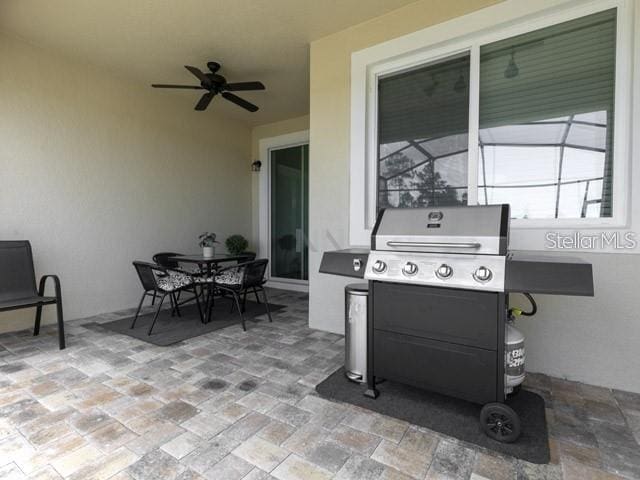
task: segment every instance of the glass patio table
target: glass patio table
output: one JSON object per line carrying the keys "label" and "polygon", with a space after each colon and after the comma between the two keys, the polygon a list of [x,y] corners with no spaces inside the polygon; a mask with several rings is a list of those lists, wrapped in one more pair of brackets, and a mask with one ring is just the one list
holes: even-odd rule
{"label": "glass patio table", "polygon": [[[218,264],[235,261],[239,262],[248,258],[244,255],[239,255],[217,254],[211,257],[206,257],[201,254],[189,254],[187,255],[178,255],[170,257],[168,260],[183,263],[188,263],[197,264],[205,272],[207,279],[211,277],[215,268]],[[205,319],[205,323],[210,322],[211,310],[209,306],[209,302],[212,298],[214,293],[212,283],[204,283],[207,293],[207,297]]]}
{"label": "glass patio table", "polygon": [[206,257],[201,254],[189,254],[187,255],[177,255],[169,258],[168,260],[183,263],[188,263],[197,264],[201,267],[205,267],[206,274],[210,276],[215,266],[216,266],[220,263],[234,261],[238,261],[248,258],[243,255],[239,255],[217,254],[212,257]]}

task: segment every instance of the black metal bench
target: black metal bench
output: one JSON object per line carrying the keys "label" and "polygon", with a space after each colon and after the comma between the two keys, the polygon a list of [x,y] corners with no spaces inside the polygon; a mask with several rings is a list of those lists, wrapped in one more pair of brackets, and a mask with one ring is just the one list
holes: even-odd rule
{"label": "black metal bench", "polygon": [[[59,278],[55,275],[45,275],[40,280],[38,289],[36,291],[36,281],[31,246],[28,241],[0,241],[0,312],[33,307],[37,307],[34,328],[34,336],[39,334],[43,306],[55,304],[57,309],[57,319],[60,350],[65,348],[65,340],[63,318],[61,288]],[[46,281],[49,277],[54,281],[55,297],[44,296]]]}

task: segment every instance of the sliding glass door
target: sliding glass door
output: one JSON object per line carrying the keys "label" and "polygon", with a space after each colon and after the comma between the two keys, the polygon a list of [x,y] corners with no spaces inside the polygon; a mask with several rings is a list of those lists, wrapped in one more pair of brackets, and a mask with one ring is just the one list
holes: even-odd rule
{"label": "sliding glass door", "polygon": [[308,161],[309,145],[305,144],[270,150],[270,188],[271,194],[270,205],[270,278],[304,282],[308,281]]}

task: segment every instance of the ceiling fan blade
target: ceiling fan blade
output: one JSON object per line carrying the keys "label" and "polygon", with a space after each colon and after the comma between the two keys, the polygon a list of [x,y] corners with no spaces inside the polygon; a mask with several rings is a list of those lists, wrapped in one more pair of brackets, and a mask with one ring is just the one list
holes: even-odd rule
{"label": "ceiling fan blade", "polygon": [[202,82],[209,82],[209,78],[201,71],[198,68],[191,66],[184,65],[186,66],[184,67],[188,70]]}
{"label": "ceiling fan blade", "polygon": [[264,90],[267,88],[261,82],[255,81],[253,82],[245,82],[229,83],[224,86],[227,91],[241,91],[260,90]]}
{"label": "ceiling fan blade", "polygon": [[214,96],[214,93],[210,92],[208,92],[203,95],[200,99],[195,107],[196,112],[197,111],[203,111],[207,108]]}
{"label": "ceiling fan blade", "polygon": [[259,108],[255,105],[231,93],[227,92],[222,92],[222,96],[227,100],[251,112],[256,112]]}
{"label": "ceiling fan blade", "polygon": [[199,86],[191,86],[181,85],[161,84],[152,84],[151,86],[154,88],[163,88],[184,89],[203,89],[203,87]]}

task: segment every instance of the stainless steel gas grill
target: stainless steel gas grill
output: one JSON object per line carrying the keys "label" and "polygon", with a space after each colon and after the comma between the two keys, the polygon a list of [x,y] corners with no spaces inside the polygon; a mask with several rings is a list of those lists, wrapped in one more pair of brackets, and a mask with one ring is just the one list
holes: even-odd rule
{"label": "stainless steel gas grill", "polygon": [[488,291],[504,291],[505,272],[509,227],[509,205],[465,207],[454,207],[435,209],[388,209],[381,212],[372,235],[371,251],[364,277],[369,280],[407,284]]}
{"label": "stainless steel gas grill", "polygon": [[591,265],[576,259],[509,251],[509,205],[424,208],[416,209],[387,209],[380,212],[372,234],[370,252],[355,249],[325,253],[320,272],[364,278],[369,281],[367,352],[367,396],[377,398],[376,377],[400,382],[485,405],[481,415],[481,422],[487,434],[500,441],[514,441],[520,432],[519,418],[504,402],[524,379],[524,337],[512,325],[513,316],[520,312],[508,306],[509,292],[593,295]]}

